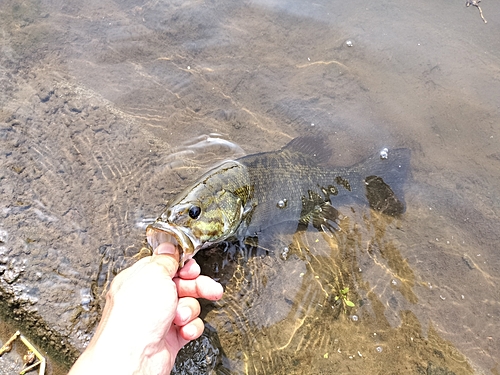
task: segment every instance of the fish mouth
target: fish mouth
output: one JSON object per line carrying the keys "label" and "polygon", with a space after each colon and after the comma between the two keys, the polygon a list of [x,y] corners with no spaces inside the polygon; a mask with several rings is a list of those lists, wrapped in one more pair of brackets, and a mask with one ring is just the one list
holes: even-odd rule
{"label": "fish mouth", "polygon": [[171,243],[178,248],[180,256],[179,265],[180,268],[190,259],[194,256],[197,251],[201,246],[198,246],[198,240],[189,233],[187,233],[178,227],[161,221],[157,221],[147,227],[146,230],[147,241],[153,250],[157,248],[161,244],[166,242]]}

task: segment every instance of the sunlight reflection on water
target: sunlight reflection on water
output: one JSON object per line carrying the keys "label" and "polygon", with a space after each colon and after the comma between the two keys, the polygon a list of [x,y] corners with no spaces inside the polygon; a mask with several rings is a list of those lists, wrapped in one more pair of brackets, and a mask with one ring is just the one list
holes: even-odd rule
{"label": "sunlight reflection on water", "polygon": [[212,133],[208,135],[203,135],[196,138],[192,139],[181,146],[173,149],[172,152],[164,161],[166,167],[173,169],[189,166],[194,166],[202,168],[206,168],[214,163],[214,160],[221,159],[234,159],[243,156],[246,152],[238,145],[228,140],[221,138],[221,134]]}

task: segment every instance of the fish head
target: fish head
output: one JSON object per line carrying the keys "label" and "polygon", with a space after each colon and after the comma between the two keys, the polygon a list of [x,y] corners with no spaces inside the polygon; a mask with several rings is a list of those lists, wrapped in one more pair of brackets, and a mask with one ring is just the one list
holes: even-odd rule
{"label": "fish head", "polygon": [[157,220],[147,228],[146,234],[150,245],[153,249],[163,242],[172,242],[177,245],[181,253],[180,266],[193,257],[199,250],[224,240],[236,233],[237,229],[241,222],[244,214],[244,208],[247,198],[241,193],[249,191],[243,187],[248,185],[248,175],[244,166],[235,161],[225,163],[206,174],[195,183],[172,200]]}

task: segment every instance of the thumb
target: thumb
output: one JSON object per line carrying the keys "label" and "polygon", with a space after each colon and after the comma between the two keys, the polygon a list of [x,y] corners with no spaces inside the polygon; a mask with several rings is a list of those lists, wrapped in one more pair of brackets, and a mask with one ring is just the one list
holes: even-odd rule
{"label": "thumb", "polygon": [[171,243],[166,242],[161,244],[155,249],[151,260],[165,267],[169,275],[173,278],[178,271],[179,265],[180,253],[178,247]]}

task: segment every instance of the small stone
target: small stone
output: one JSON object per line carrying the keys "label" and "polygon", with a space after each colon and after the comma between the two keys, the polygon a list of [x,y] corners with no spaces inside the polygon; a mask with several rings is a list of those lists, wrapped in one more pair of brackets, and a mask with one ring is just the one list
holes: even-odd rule
{"label": "small stone", "polygon": [[3,278],[6,283],[11,284],[17,280],[20,275],[21,272],[11,269],[4,271]]}

